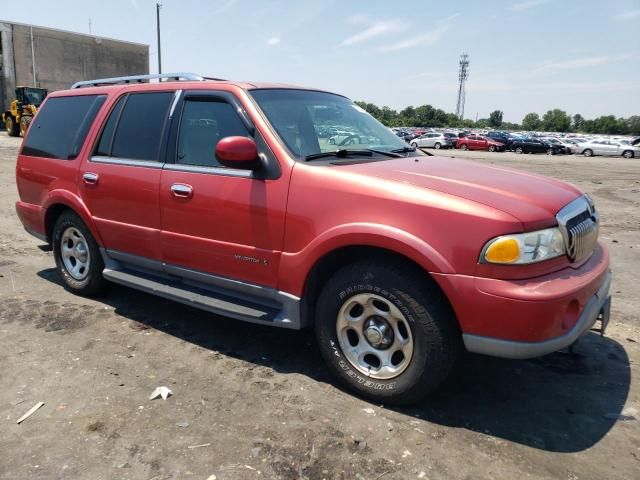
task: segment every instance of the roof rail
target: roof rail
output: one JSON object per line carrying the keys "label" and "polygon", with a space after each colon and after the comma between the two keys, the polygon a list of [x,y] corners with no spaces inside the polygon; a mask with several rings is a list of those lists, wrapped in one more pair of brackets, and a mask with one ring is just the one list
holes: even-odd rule
{"label": "roof rail", "polygon": [[106,78],[75,82],[71,87],[73,89],[85,87],[94,86],[113,84],[132,83],[132,82],[139,83],[149,80],[158,79],[158,80],[189,81],[202,81],[207,80],[203,76],[192,73],[169,73],[165,74],[152,74]]}

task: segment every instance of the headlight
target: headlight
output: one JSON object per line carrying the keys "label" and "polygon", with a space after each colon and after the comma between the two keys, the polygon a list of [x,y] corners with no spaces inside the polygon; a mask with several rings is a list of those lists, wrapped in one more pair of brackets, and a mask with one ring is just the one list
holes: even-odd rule
{"label": "headlight", "polygon": [[480,258],[480,263],[505,264],[525,264],[534,263],[554,258],[565,254],[565,247],[562,235],[558,227],[546,229],[527,233],[499,236],[491,240],[484,246]]}

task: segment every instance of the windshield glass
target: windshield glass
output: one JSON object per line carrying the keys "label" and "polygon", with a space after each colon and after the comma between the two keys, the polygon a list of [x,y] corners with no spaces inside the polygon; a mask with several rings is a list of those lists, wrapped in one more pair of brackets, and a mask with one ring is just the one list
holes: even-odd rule
{"label": "windshield glass", "polygon": [[32,104],[37,107],[41,104],[46,94],[44,90],[26,88],[24,93],[28,104]]}
{"label": "windshield glass", "polygon": [[338,150],[362,150],[371,149],[388,152],[407,148],[408,144],[362,109],[348,99],[334,94],[322,92],[288,89],[257,89],[250,92],[273,127],[292,153],[301,158],[325,152],[334,152]]}

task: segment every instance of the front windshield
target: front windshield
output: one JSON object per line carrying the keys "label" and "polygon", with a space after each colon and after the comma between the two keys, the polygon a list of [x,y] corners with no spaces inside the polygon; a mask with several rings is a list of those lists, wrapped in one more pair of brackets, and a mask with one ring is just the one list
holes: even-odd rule
{"label": "front windshield", "polygon": [[409,146],[393,132],[376,120],[364,110],[346,98],[333,94],[322,92],[291,89],[257,89],[250,92],[273,127],[292,153],[301,158],[326,152],[334,152],[340,150],[363,150],[370,149],[388,152],[407,148]]}
{"label": "front windshield", "polygon": [[36,106],[36,107],[40,105],[44,99],[45,95],[45,90],[27,88],[24,93],[27,100],[28,104],[32,104]]}

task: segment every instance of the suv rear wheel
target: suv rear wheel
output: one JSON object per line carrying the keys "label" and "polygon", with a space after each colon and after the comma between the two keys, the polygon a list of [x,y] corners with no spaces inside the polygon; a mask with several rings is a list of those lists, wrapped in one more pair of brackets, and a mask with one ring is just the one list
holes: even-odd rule
{"label": "suv rear wheel", "polygon": [[76,294],[88,296],[99,292],[103,287],[105,282],[102,276],[104,266],[97,243],[89,230],[77,214],[70,212],[65,212],[56,221],[53,232],[53,249],[57,268],[67,288]]}
{"label": "suv rear wheel", "polygon": [[331,372],[350,389],[374,401],[392,404],[410,404],[421,400],[437,387],[449,374],[460,350],[460,338],[453,313],[437,287],[427,282],[417,273],[389,263],[362,261],[342,268],[329,280],[318,298],[315,316],[316,333],[321,352]]}

